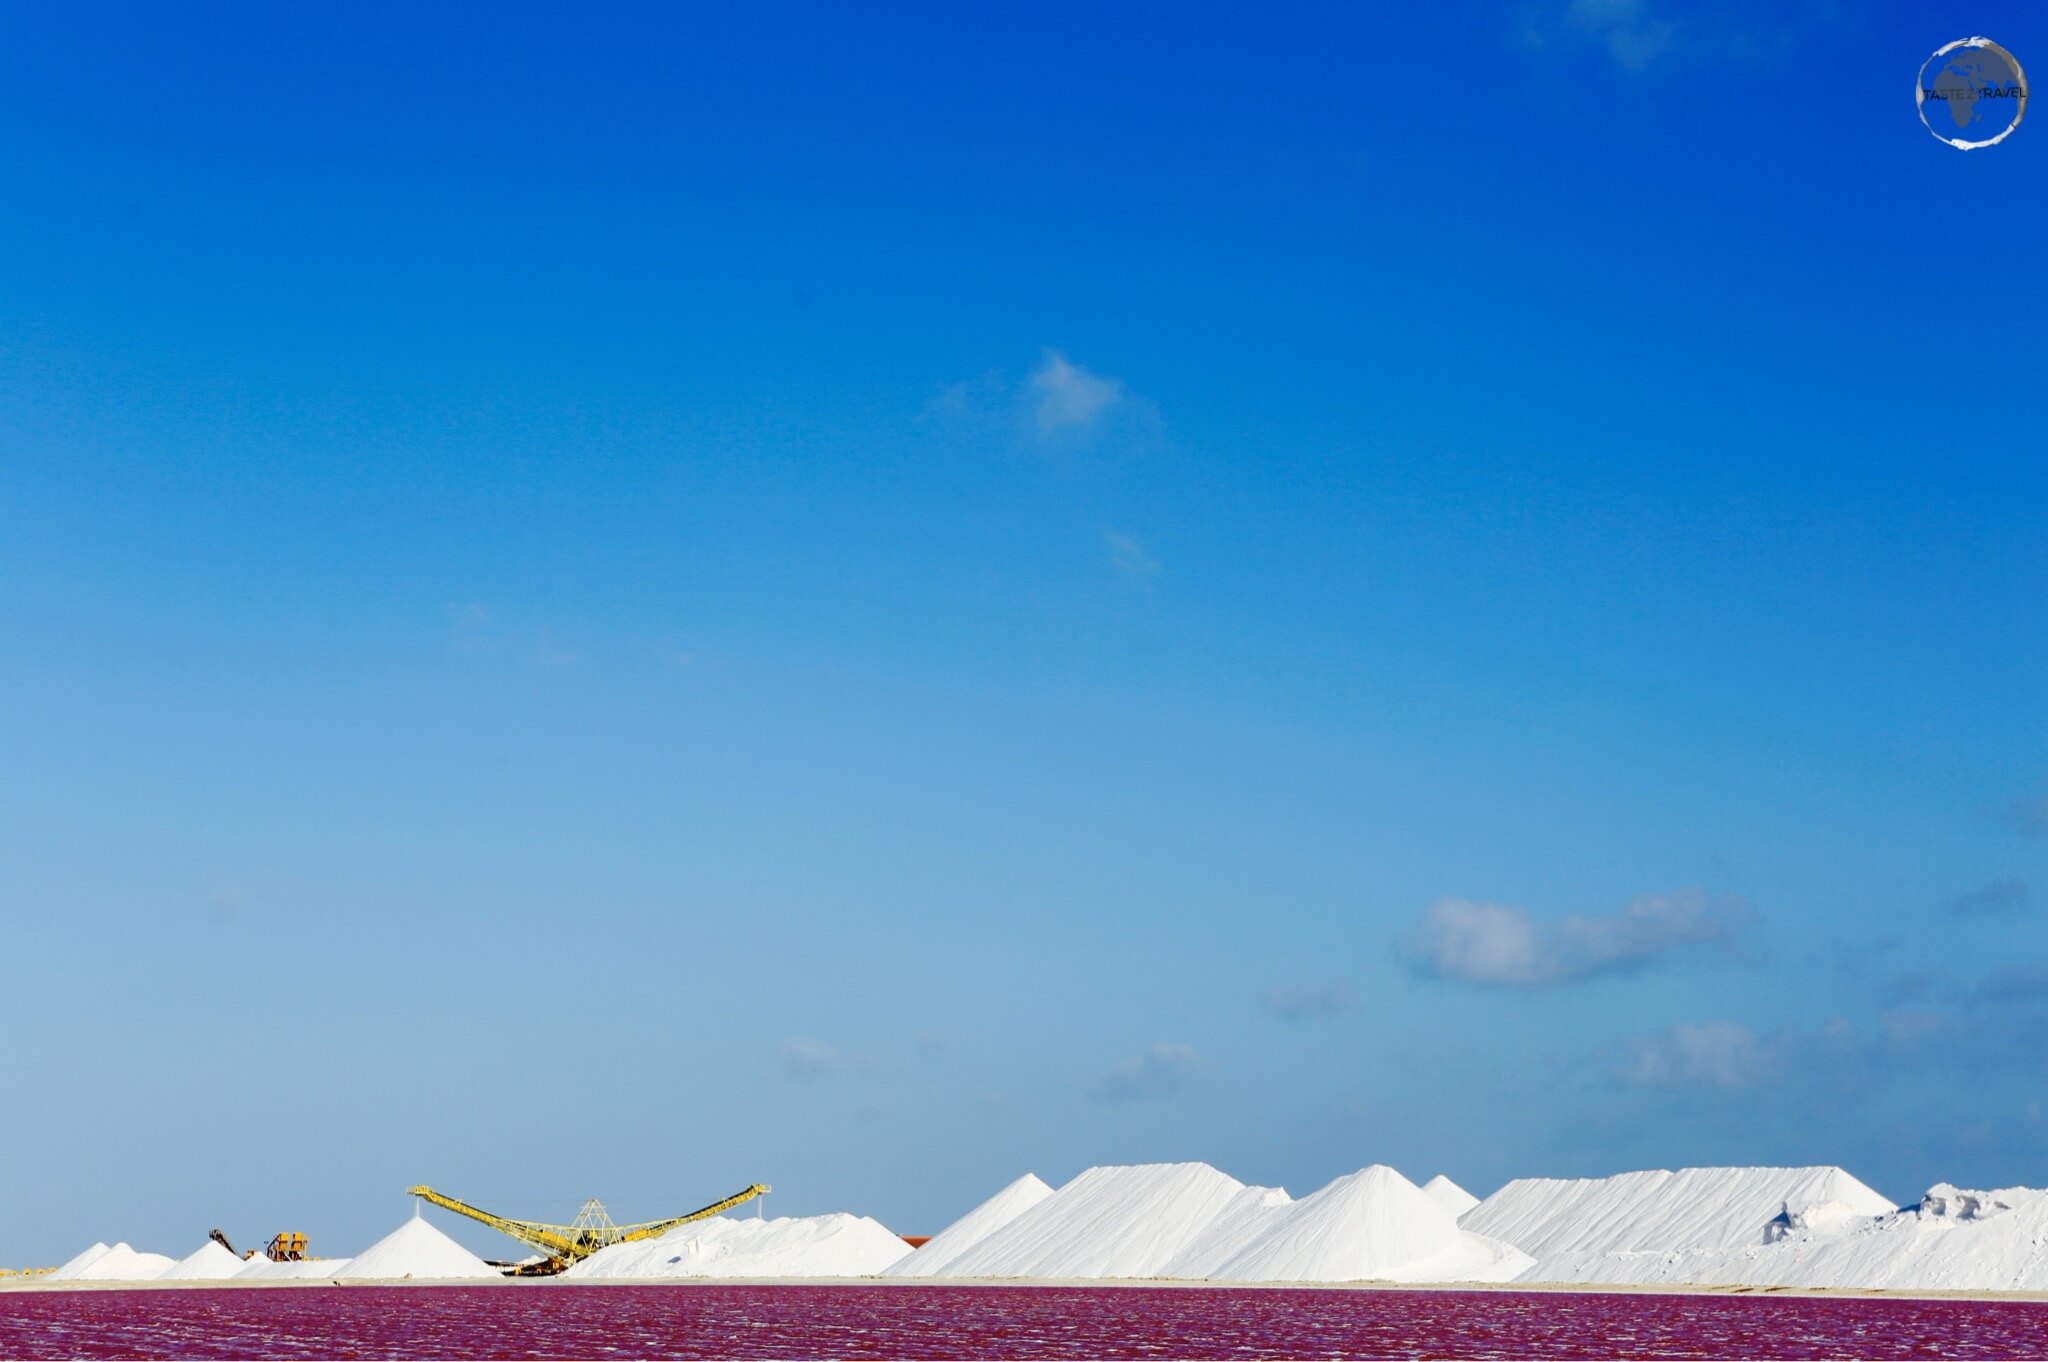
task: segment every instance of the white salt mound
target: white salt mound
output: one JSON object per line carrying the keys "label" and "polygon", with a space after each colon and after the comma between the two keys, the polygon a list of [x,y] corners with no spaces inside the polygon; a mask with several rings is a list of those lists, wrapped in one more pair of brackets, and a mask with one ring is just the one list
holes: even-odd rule
{"label": "white salt mound", "polygon": [[156,1279],[162,1281],[187,1280],[224,1280],[237,1274],[246,1266],[244,1261],[212,1239],[208,1239],[197,1249],[170,1267]]}
{"label": "white salt mound", "polygon": [[1087,1170],[979,1242],[964,1250],[937,1276],[1037,1279],[1153,1277],[1196,1241],[1244,1188],[1237,1180],[1203,1163],[1095,1167]]}
{"label": "white salt mound", "polygon": [[1969,1192],[1938,1183],[1918,1204],[1876,1215],[1859,1214],[1848,1204],[1832,1202],[1783,1213],[1750,1244],[1679,1252],[1624,1251],[1546,1259],[1529,1278],[1599,1284],[1725,1284],[1915,1290],[2048,1291],[2048,1191],[2024,1188]]}
{"label": "white salt mound", "polygon": [[1520,1279],[1535,1266],[1535,1260],[1509,1243],[1461,1230],[1460,1240],[1456,1245],[1428,1259],[1392,1270],[1386,1274],[1388,1280],[1402,1283],[1507,1282]]}
{"label": "white salt mound", "polygon": [[96,1242],[54,1269],[43,1279],[47,1281],[75,1280],[81,1270],[110,1251],[110,1246],[103,1242]]}
{"label": "white salt mound", "polygon": [[139,1252],[124,1242],[116,1244],[105,1253],[98,1255],[78,1269],[71,1279],[83,1281],[145,1281],[154,1280],[175,1264],[168,1255]]}
{"label": "white salt mound", "polygon": [[1462,1232],[1454,1216],[1394,1169],[1375,1164],[1339,1179],[1284,1209],[1234,1254],[1206,1276],[1227,1280],[1329,1282],[1376,1279],[1419,1281],[1492,1276],[1529,1267],[1531,1261],[1507,1248]]}
{"label": "white salt mound", "polygon": [[1248,1185],[1232,1199],[1200,1235],[1159,1270],[1159,1276],[1180,1279],[1203,1279],[1215,1276],[1224,1263],[1270,1226],[1295,1203],[1283,1189]]}
{"label": "white salt mound", "polygon": [[1480,1200],[1443,1174],[1438,1174],[1422,1185],[1421,1190],[1454,1217],[1460,1217],[1473,1208],[1480,1204]]}
{"label": "white salt mound", "polygon": [[502,1275],[415,1212],[413,1217],[330,1275],[337,1280],[391,1280],[494,1279]]}
{"label": "white salt mound", "polygon": [[886,1276],[921,1277],[941,1275],[962,1253],[1054,1193],[1051,1187],[1035,1175],[1027,1172],[884,1271]]}
{"label": "white salt mound", "polygon": [[851,1277],[876,1275],[913,1252],[908,1243],[871,1218],[839,1214],[769,1219],[713,1217],[676,1227],[655,1238],[612,1245],[564,1271],[568,1278],[733,1277]]}
{"label": "white salt mound", "polygon": [[242,1269],[234,1274],[233,1280],[336,1280],[353,1260],[344,1258],[292,1260],[273,1262],[259,1255],[245,1261]]}
{"label": "white salt mound", "polygon": [[1509,1242],[1547,1266],[1554,1259],[1639,1251],[1693,1251],[1759,1243],[1766,1224],[1786,1211],[1836,1201],[1857,1215],[1882,1215],[1895,1205],[1838,1167],[1740,1168],[1714,1167],[1627,1173],[1600,1179],[1520,1179],[1512,1181],[1459,1218],[1463,1229]]}
{"label": "white salt mound", "polygon": [[[937,1238],[890,1271],[896,1276],[1056,1279],[1148,1278],[1290,1281],[1400,1280],[1404,1281],[1509,1280],[1534,1263],[1511,1245],[1461,1230],[1455,1214],[1391,1168],[1376,1165],[1336,1180],[1311,1196],[1294,1202],[1283,1189],[1245,1186],[1203,1163],[1092,1168],[986,1233],[924,1261]],[[984,1207],[960,1222],[965,1229]]]}

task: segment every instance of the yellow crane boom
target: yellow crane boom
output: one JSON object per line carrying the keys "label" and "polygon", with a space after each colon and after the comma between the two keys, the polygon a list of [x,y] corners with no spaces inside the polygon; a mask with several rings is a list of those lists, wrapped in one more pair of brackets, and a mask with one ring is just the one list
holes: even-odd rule
{"label": "yellow crane boom", "polygon": [[618,1242],[630,1242],[655,1237],[677,1226],[718,1215],[770,1192],[772,1188],[766,1184],[754,1184],[720,1201],[685,1215],[664,1220],[613,1227],[619,1231]]}
{"label": "yellow crane boom", "polygon": [[678,1226],[720,1214],[773,1190],[766,1184],[757,1184],[689,1214],[658,1221],[621,1225],[613,1223],[599,1200],[586,1200],[576,1220],[569,1226],[527,1221],[496,1215],[422,1185],[408,1189],[410,1195],[498,1230],[538,1253],[541,1261],[512,1268],[511,1275],[552,1275],[612,1244],[652,1238]]}

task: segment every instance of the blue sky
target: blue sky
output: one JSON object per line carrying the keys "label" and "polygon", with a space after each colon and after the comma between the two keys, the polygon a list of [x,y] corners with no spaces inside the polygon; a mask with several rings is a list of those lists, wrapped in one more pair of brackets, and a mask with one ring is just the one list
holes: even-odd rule
{"label": "blue sky", "polygon": [[0,72],[0,890],[8,968],[0,1262],[56,1261],[95,1237],[184,1252],[216,1223],[252,1240],[291,1226],[342,1252],[389,1228],[416,1180],[544,1219],[598,1193],[624,1218],[669,1214],[765,1179],[775,1213],[854,1209],[926,1233],[1026,1168],[1058,1181],[1093,1162],[1198,1158],[1298,1193],[1374,1160],[1467,1183],[1692,1163],[1839,1162],[1901,1199],[1936,1181],[2040,1184],[2048,1148],[2048,686],[2039,400],[2044,130],[1965,154],[1927,136],[1909,95],[1924,56],[1974,31],[2048,64],[2048,22],[2027,5],[1807,7],[1534,0],[1427,7],[806,10],[16,9]]}

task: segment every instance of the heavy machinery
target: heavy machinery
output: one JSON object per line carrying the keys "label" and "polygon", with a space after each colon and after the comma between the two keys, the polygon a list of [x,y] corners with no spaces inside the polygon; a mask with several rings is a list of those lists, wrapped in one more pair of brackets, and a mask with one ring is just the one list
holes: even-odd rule
{"label": "heavy machinery", "polygon": [[612,1244],[650,1239],[678,1226],[722,1213],[770,1192],[771,1186],[757,1183],[729,1197],[686,1215],[658,1221],[621,1225],[613,1223],[600,1200],[586,1200],[574,1222],[567,1225],[532,1222],[495,1215],[424,1186],[410,1187],[409,1194],[439,1207],[490,1226],[535,1251],[537,1260],[501,1265],[509,1276],[550,1276]]}
{"label": "heavy machinery", "polygon": [[[265,1257],[271,1262],[301,1261],[307,1259],[307,1236],[302,1232],[281,1232],[273,1236],[263,1251]],[[209,1238],[239,1258],[254,1259],[254,1251],[247,1252],[237,1251],[220,1227],[209,1230]]]}
{"label": "heavy machinery", "polygon": [[306,1259],[307,1237],[303,1232],[280,1232],[271,1239],[264,1249],[264,1256],[271,1262],[301,1261]]}

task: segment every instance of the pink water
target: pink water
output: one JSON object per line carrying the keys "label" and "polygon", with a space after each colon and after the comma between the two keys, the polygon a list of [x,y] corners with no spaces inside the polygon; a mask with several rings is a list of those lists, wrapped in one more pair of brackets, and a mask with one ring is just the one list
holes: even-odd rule
{"label": "pink water", "polygon": [[0,1357],[307,1357],[368,1359],[576,1357],[1261,1358],[1381,1357],[1598,1358],[1995,1358],[2048,1356],[2048,1305],[2025,1302],[1509,1292],[1204,1289],[672,1285],[588,1286],[552,1283],[472,1287],[210,1289],[0,1293]]}

